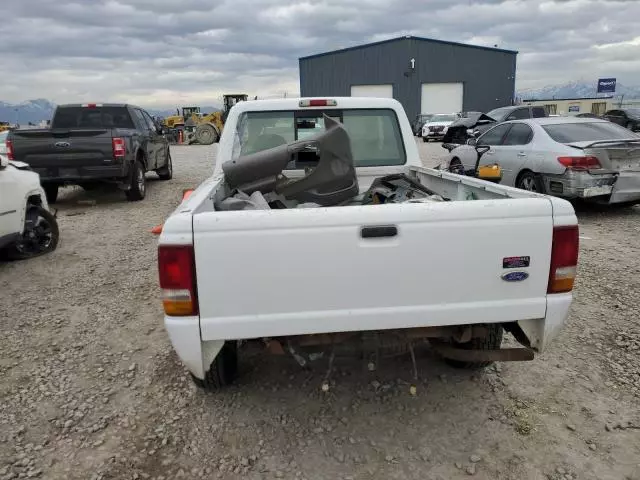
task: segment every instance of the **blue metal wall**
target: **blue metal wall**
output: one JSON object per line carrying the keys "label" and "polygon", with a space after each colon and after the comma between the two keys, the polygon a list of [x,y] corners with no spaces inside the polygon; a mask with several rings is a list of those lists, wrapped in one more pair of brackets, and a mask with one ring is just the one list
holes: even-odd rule
{"label": "blue metal wall", "polygon": [[[393,96],[402,103],[410,119],[420,113],[421,101],[421,87],[422,83],[462,82],[464,86],[463,111],[487,111],[494,108],[511,104],[515,94],[516,52],[472,46],[413,37],[406,37],[303,58],[299,59],[300,77],[300,91],[302,96],[350,96],[351,85],[384,84],[393,84]],[[415,69],[410,69],[410,60],[415,58]]]}

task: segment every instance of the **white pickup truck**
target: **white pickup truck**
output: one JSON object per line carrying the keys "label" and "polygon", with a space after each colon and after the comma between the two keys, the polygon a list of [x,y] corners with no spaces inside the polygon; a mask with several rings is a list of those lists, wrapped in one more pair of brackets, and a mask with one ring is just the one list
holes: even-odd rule
{"label": "white pickup truck", "polygon": [[[158,259],[166,328],[172,344],[198,386],[213,389],[233,381],[237,370],[238,346],[250,341],[264,342],[272,352],[291,353],[302,365],[335,348],[356,339],[364,354],[377,353],[392,338],[409,347],[426,341],[455,366],[476,367],[498,360],[530,360],[556,336],[566,320],[571,302],[578,257],[578,227],[574,209],[568,201],[423,167],[411,128],[402,106],[396,100],[376,98],[333,98],[329,99],[287,99],[243,102],[232,108],[220,140],[214,173],[186,198],[166,221],[159,239]],[[302,125],[320,132],[324,114],[341,123],[349,134],[359,191],[364,193],[379,177],[403,173],[445,201],[291,208],[221,211],[217,206],[233,191],[222,167],[227,162],[242,162],[247,145],[272,139],[274,131],[288,143],[308,137]],[[500,348],[504,331],[511,333],[524,348]],[[293,179],[307,175],[304,169],[286,169],[281,173]],[[257,149],[274,147],[266,141]]]}

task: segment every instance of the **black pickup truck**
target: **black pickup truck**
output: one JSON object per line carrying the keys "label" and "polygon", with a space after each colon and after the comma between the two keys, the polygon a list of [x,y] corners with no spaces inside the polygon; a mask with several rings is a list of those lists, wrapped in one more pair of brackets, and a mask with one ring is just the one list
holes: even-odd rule
{"label": "black pickup truck", "polygon": [[88,189],[101,182],[115,183],[124,190],[128,199],[134,201],[144,199],[146,191],[146,172],[155,171],[162,180],[171,180],[173,172],[168,142],[163,136],[162,128],[155,123],[147,112],[136,106],[124,104],[70,104],[58,106],[55,111],[49,129],[13,130],[8,139],[9,152],[13,160],[25,162],[39,175],[49,203],[55,203],[60,185],[76,184]]}

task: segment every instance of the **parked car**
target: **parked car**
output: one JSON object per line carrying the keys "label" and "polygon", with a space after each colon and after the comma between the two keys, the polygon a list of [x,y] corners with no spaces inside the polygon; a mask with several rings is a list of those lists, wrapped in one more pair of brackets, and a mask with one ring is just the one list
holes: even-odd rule
{"label": "parked car", "polygon": [[531,191],[546,193],[571,199],[578,198],[611,204],[640,202],[640,137],[626,129],[605,120],[573,117],[554,117],[506,122],[495,126],[478,138],[469,140],[468,144],[459,146],[450,152],[448,168],[452,169],[461,163],[466,170],[474,165],[477,159],[475,147],[479,145],[491,146],[482,158],[500,165],[503,175],[501,183]]}
{"label": "parked car", "polygon": [[463,144],[470,138],[476,137],[482,134],[491,128],[497,123],[513,120],[524,119],[549,117],[544,107],[536,106],[507,106],[494,109],[486,113],[476,112],[470,112],[449,126],[448,130],[443,139],[445,143]]}
{"label": "parked car", "polygon": [[607,111],[604,115],[605,119],[622,126],[630,130],[635,131],[640,130],[640,109],[628,108],[630,109],[616,109]]}
{"label": "parked car", "polygon": [[[544,350],[560,331],[569,311],[578,250],[578,225],[572,205],[564,200],[491,184],[478,179],[422,167],[412,128],[400,103],[392,99],[347,97],[262,100],[240,103],[232,108],[220,140],[214,174],[194,190],[166,220],[159,238],[158,262],[166,329],[176,351],[198,386],[213,389],[232,382],[237,373],[239,347],[250,342],[281,354],[289,353],[301,365],[312,363],[320,356],[329,360],[328,376],[335,348],[351,341],[366,357],[389,344],[412,352],[412,344],[428,338],[434,350],[457,366],[476,368],[494,360],[525,360]],[[503,331],[512,333],[525,347],[501,351]],[[310,138],[302,132],[324,117],[325,133]],[[264,134],[265,123],[284,126],[277,134]],[[320,141],[323,135],[331,136],[328,149]],[[328,204],[328,200],[341,207],[312,208]],[[297,205],[289,194],[309,203]],[[343,201],[345,192],[356,196]]]}
{"label": "parked car", "polygon": [[435,114],[422,126],[422,137],[424,142],[427,142],[431,140],[442,140],[447,131],[448,127],[456,120],[461,117],[456,113],[452,113],[450,114]]}
{"label": "parked car", "polygon": [[433,117],[433,114],[421,114],[416,116],[416,118],[412,124],[412,130],[414,135],[417,136],[421,136],[422,134],[422,128],[425,123],[432,117]]}
{"label": "parked car", "polygon": [[19,162],[10,162],[7,156],[0,154],[0,250],[7,252],[10,258],[17,259],[25,259],[53,251],[57,246],[59,235],[58,226],[55,216],[49,211],[45,193],[40,184],[38,174],[33,172],[26,164]]}
{"label": "parked car", "polygon": [[55,110],[50,129],[15,130],[8,136],[9,158],[27,163],[38,173],[50,204],[56,201],[59,187],[68,184],[76,184],[88,189],[100,182],[115,183],[125,191],[127,199],[134,201],[144,199],[146,192],[146,172],[155,171],[162,180],[172,179],[173,170],[168,141],[163,136],[162,127],[155,124],[147,112],[136,106],[124,104],[71,104],[58,106]]}

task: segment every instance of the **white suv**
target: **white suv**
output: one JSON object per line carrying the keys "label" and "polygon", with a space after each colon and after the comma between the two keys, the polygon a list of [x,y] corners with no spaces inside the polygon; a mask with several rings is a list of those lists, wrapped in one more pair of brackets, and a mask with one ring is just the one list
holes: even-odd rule
{"label": "white suv", "polygon": [[447,131],[449,126],[461,116],[455,112],[450,114],[435,114],[422,126],[422,137],[424,142],[427,142],[432,139],[437,140],[442,140]]}
{"label": "white suv", "polygon": [[0,249],[5,250],[11,259],[25,259],[53,251],[57,246],[59,234],[56,218],[48,209],[45,193],[40,183],[39,175],[31,170],[28,165],[20,162],[11,162],[5,155],[0,155]]}

